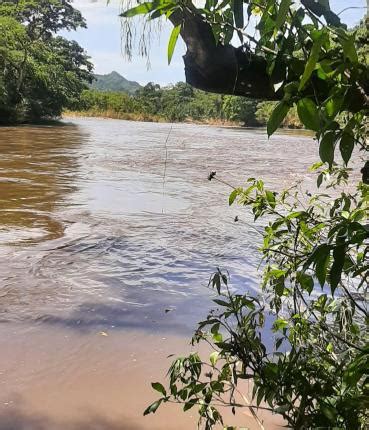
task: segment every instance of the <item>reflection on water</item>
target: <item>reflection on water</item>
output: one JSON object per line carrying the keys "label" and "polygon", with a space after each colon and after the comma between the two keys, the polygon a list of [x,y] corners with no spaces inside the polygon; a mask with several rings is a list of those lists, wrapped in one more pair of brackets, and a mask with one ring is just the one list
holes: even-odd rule
{"label": "reflection on water", "polygon": [[[179,423],[173,411],[145,422],[139,418],[145,405],[152,400],[146,381],[157,380],[168,366],[167,355],[186,351],[184,339],[172,336],[192,333],[196,321],[205,316],[209,308],[211,293],[206,287],[210,275],[218,266],[230,270],[233,288],[244,291],[256,289],[258,259],[256,251],[260,238],[257,228],[250,228],[251,215],[239,208],[227,206],[228,189],[222,183],[206,181],[210,169],[232,184],[239,185],[248,177],[262,177],[271,187],[280,188],[302,178],[309,183],[306,170],[315,158],[312,139],[306,136],[280,135],[267,140],[264,132],[188,125],[153,124],[89,119],[62,126],[0,128],[0,338],[2,349],[0,356],[0,428],[23,430],[63,429],[68,430],[94,429],[115,430],[119,428],[174,430],[193,428],[193,417],[183,418]],[[241,415],[240,423],[255,429],[253,420]]]}
{"label": "reflection on water", "polygon": [[[168,405],[154,415],[142,417],[143,410],[158,397],[151,388],[150,381],[163,380],[166,371],[172,359],[167,357],[172,354],[180,355],[190,353],[193,349],[189,343],[176,336],[161,336],[130,330],[125,332],[109,330],[106,337],[97,332],[87,335],[75,331],[40,325],[37,330],[28,329],[20,324],[12,324],[12,330],[0,324],[0,335],[2,350],[0,357],[0,430],[196,430],[196,413],[181,413],[182,408],[176,405]],[[261,430],[251,415],[239,414],[235,417],[229,412],[225,420],[230,424],[243,426],[251,430]],[[268,417],[268,430],[282,430],[281,426],[273,425],[279,422],[261,412],[260,419]],[[28,336],[21,336],[25,330]]]}
{"label": "reflection on water", "polygon": [[[248,227],[252,217],[238,208],[227,208],[227,188],[220,183],[206,181],[208,171],[214,170],[229,182],[239,186],[249,176],[264,178],[269,185],[279,188],[305,176],[306,169],[313,159],[310,138],[291,135],[279,135],[268,141],[264,132],[190,125],[146,124],[121,121],[80,120],[63,126],[0,128],[0,142],[2,157],[0,161],[0,232],[3,245],[0,249],[2,278],[0,311],[4,320],[24,320],[63,325],[81,330],[108,326],[142,328],[150,330],[192,330],[194,321],[203,315],[208,305],[206,285],[211,273],[218,266],[229,269],[235,287],[244,290],[255,289],[258,260],[255,252],[259,238],[258,232]],[[240,222],[234,223],[235,215],[239,216]],[[167,161],[165,166],[166,142],[167,136]]]}
{"label": "reflection on water", "polygon": [[64,226],[54,215],[58,207],[62,207],[66,204],[68,195],[76,188],[73,182],[78,162],[76,148],[83,143],[84,137],[76,126],[33,127],[1,128],[0,133],[0,241],[9,243],[28,242],[33,243],[58,238],[63,235]]}

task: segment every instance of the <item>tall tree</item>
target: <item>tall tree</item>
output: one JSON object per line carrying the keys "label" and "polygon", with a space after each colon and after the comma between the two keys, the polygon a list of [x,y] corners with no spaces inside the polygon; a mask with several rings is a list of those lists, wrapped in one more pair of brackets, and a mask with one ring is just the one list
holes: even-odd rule
{"label": "tall tree", "polygon": [[70,0],[35,1],[31,0],[0,2],[0,72],[1,76],[0,85],[0,122],[13,122],[38,119],[44,117],[52,117],[60,115],[64,107],[71,106],[78,98],[83,89],[87,88],[86,84],[92,80],[92,65],[83,49],[76,43],[56,35],[61,29],[72,30],[87,26],[79,11],[73,8]]}

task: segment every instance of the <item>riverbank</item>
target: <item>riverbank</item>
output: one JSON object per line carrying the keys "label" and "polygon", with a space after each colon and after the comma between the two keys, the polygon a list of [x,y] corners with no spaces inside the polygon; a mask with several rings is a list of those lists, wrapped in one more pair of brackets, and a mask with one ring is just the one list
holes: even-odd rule
{"label": "riverbank", "polygon": [[[174,121],[162,116],[140,113],[130,113],[124,112],[120,113],[112,110],[107,110],[103,111],[99,110],[77,111],[65,110],[60,117],[39,119],[34,121],[14,122],[0,124],[0,128],[4,128],[18,126],[65,126],[63,120],[84,119],[111,119],[136,122],[155,123],[173,123],[182,124],[205,125],[220,127],[234,128],[255,129],[266,129],[266,125],[257,125],[249,126],[241,122],[227,120],[223,120],[215,118],[200,119],[187,118],[180,121]],[[308,136],[312,136],[311,132],[294,124],[288,124],[280,128],[280,131],[302,134]]]}
{"label": "riverbank", "polygon": [[[143,113],[137,113],[117,112],[113,110],[104,110],[106,111],[98,110],[76,111],[66,110],[62,115],[62,119],[85,118],[92,118],[113,119],[142,122],[165,123],[174,122],[162,116],[154,115]],[[245,126],[242,123],[234,121],[222,120],[214,118],[210,118],[201,120],[196,120],[191,118],[187,118],[182,121],[173,121],[180,123],[198,124],[219,126],[238,127]]]}

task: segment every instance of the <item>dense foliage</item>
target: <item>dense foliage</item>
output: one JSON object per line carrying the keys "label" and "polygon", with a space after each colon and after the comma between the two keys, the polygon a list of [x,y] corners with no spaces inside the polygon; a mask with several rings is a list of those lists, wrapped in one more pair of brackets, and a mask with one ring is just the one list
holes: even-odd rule
{"label": "dense foliage", "polygon": [[[242,97],[217,95],[198,90],[180,81],[175,86],[161,87],[157,84],[149,83],[131,95],[121,92],[114,92],[87,90],[83,92],[80,99],[73,107],[76,111],[94,116],[104,116],[116,118],[158,121],[162,120],[176,122],[184,121],[217,122],[223,122],[227,121],[246,126],[266,126],[269,115],[275,105],[275,102],[260,102]],[[298,118],[295,108],[285,119],[282,125],[286,127],[301,128],[302,125]]]}
{"label": "dense foliage", "polygon": [[[262,180],[249,178],[244,187],[235,187],[228,200],[250,208],[255,218],[265,220],[260,246],[263,271],[260,296],[247,294],[247,286],[237,291],[232,285],[230,276],[220,268],[213,276],[209,284],[218,296],[214,301],[216,307],[198,326],[193,342],[207,342],[213,351],[207,361],[196,354],[176,359],[170,367],[168,389],[160,383],[151,384],[161,397],[146,409],[145,414],[155,412],[162,403],[171,402],[183,403],[185,411],[197,405],[201,423],[209,430],[223,421],[217,405],[229,406],[234,414],[237,408],[249,408],[261,428],[262,424],[257,416],[257,408],[261,407],[282,416],[291,429],[333,428],[342,429],[367,429],[369,425],[369,320],[368,297],[369,263],[369,180],[368,142],[369,74],[366,47],[358,43],[359,39],[367,40],[367,27],[357,39],[355,32],[347,30],[325,0],[293,2],[289,0],[206,1],[203,7],[187,1],[158,0],[141,4],[123,14],[128,18],[141,14],[152,20],[165,15],[176,26],[169,41],[168,53],[170,59],[178,33],[183,35],[189,49],[194,51],[185,28],[189,23],[206,30],[211,27],[216,44],[226,49],[213,52],[231,52],[229,42],[237,36],[251,64],[263,65],[278,102],[268,116],[267,132],[270,137],[294,107],[297,111],[300,121],[315,134],[321,160],[311,168],[317,172],[317,192],[301,192],[297,185],[281,192],[267,189]],[[242,391],[244,379],[252,381],[253,387],[251,399]],[[246,30],[251,20],[256,24],[256,36],[250,36]],[[208,180],[217,180],[217,172],[211,172]],[[357,164],[363,165],[361,182]],[[204,49],[212,45],[208,39]]]}
{"label": "dense foliage", "polygon": [[43,0],[39,1],[32,0],[10,1],[0,1],[0,123],[19,122],[60,115],[64,107],[70,106],[78,100],[80,94],[83,89],[87,88],[86,84],[91,81],[91,74],[92,66],[83,50],[77,43],[56,35],[59,30],[73,30],[86,25],[79,11],[73,8],[70,1],[58,0],[47,1]]}

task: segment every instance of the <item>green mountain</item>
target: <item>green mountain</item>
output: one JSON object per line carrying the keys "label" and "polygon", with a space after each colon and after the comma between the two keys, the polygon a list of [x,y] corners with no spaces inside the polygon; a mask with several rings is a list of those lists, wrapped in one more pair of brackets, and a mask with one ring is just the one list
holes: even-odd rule
{"label": "green mountain", "polygon": [[120,91],[133,94],[137,90],[141,88],[140,84],[134,81],[130,81],[125,78],[115,71],[114,71],[109,74],[105,75],[94,75],[95,79],[91,85],[91,88],[100,91],[105,91],[118,92]]}

